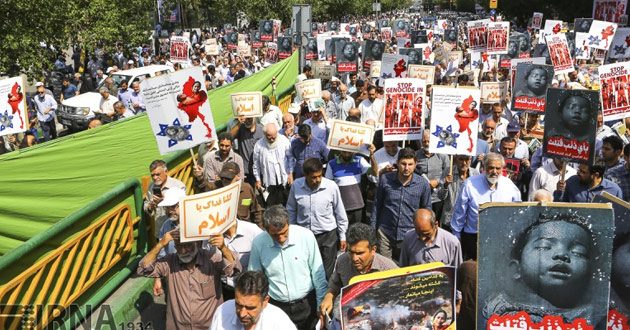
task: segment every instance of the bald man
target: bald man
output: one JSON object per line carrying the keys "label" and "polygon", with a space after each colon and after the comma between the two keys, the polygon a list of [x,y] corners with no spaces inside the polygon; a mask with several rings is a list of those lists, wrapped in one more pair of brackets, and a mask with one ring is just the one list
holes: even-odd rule
{"label": "bald man", "polygon": [[533,195],[534,201],[539,202],[553,202],[553,198],[552,194],[548,191],[544,189],[539,189],[535,191]]}
{"label": "bald man", "polygon": [[458,239],[453,235],[440,227],[434,212],[428,209],[418,209],[414,215],[414,230],[410,230],[404,235],[400,263],[401,267],[437,262],[441,262],[449,266],[459,267],[463,261],[462,256],[461,247]]}
{"label": "bald man", "polygon": [[[348,111],[348,116],[353,116],[358,118],[361,119],[361,113],[360,109],[356,108],[353,108]],[[344,119],[345,121],[345,118]]]}
{"label": "bald man", "polygon": [[286,157],[291,144],[288,138],[283,135],[278,133],[275,123],[267,123],[264,128],[264,138],[260,139],[254,146],[252,161],[252,170],[256,183],[256,189],[260,191],[264,188],[268,194],[266,199],[267,207],[278,204],[286,204],[289,192],[289,188],[286,184],[288,180],[288,174],[286,170],[286,165],[288,161]]}
{"label": "bald man", "polygon": [[98,119],[95,119],[91,120],[88,126],[88,129],[92,129],[103,125],[102,121]]}

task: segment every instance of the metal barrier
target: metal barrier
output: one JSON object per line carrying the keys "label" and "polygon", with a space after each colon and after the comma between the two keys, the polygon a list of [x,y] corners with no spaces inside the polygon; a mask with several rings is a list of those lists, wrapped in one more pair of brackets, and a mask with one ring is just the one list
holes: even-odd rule
{"label": "metal barrier", "polygon": [[[143,209],[144,194],[151,179],[147,175],[140,180],[133,178],[128,180],[23,244],[0,259],[0,272],[20,263],[21,259],[37,249],[42,249],[55,238],[64,240],[61,245],[48,253],[9,282],[0,287],[0,329],[34,328],[41,329],[55,321],[62,323],[64,328],[75,328],[91,311],[85,307],[98,305],[134,272],[140,259],[148,252],[152,221],[147,222]],[[192,161],[187,150],[165,157],[167,164],[178,164],[168,172],[170,176],[184,182],[190,195],[193,191]],[[278,105],[285,114],[293,98],[293,86],[278,94]],[[80,314],[79,318],[64,313],[74,303],[82,306],[70,312]],[[87,222],[87,227],[78,231],[76,227]],[[77,233],[69,237],[63,236],[66,231]],[[88,290],[95,291],[88,297],[82,297]],[[221,125],[217,131],[226,129],[227,125]],[[99,288],[96,283],[104,283]]]}

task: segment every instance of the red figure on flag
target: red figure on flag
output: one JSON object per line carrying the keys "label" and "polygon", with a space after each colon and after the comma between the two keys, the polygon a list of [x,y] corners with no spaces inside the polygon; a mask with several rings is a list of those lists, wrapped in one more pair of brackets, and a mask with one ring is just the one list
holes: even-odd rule
{"label": "red figure on flag", "polygon": [[394,65],[394,70],[396,74],[396,77],[401,77],[402,79],[402,73],[407,71],[407,67],[406,67],[404,59],[401,59],[398,63]]}
{"label": "red figure on flag", "polygon": [[553,27],[552,31],[554,34],[558,34],[561,30],[560,24],[559,23],[557,24]]}
{"label": "red figure on flag", "polygon": [[606,40],[606,46],[604,47],[608,48],[608,44],[609,42],[608,38],[613,35],[615,33],[612,25],[607,27],[601,31],[602,39],[602,40]]}
{"label": "red figure on flag", "polygon": [[23,97],[23,93],[21,92],[21,88],[17,82],[16,82],[12,88],[10,93],[8,95],[8,102],[12,109],[12,114],[14,114],[18,113],[21,122],[20,129],[23,129],[24,123],[21,112],[19,109],[19,105],[21,101],[22,103]]}
{"label": "red figure on flag", "polygon": [[478,111],[476,108],[478,102],[474,101],[472,95],[463,101],[462,105],[456,109],[455,119],[459,122],[459,132],[461,133],[465,131],[468,133],[468,137],[470,142],[470,146],[467,150],[472,153],[473,146],[472,133],[470,128],[470,124],[478,118]]}
{"label": "red figure on flag", "polygon": [[207,93],[201,89],[201,83],[195,80],[191,77],[189,77],[188,81],[184,84],[182,94],[178,95],[177,99],[179,103],[177,107],[188,115],[189,122],[193,122],[198,117],[201,119],[202,123],[206,128],[208,132],[205,136],[210,138],[212,135],[212,130],[205,120],[205,116],[201,113],[200,108],[207,100]]}

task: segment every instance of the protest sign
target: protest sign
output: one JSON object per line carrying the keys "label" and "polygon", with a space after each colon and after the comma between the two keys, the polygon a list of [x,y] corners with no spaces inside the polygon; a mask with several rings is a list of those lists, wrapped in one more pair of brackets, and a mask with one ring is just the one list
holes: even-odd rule
{"label": "protest sign", "polygon": [[532,21],[532,29],[540,29],[542,25],[543,13],[538,12],[534,12],[533,14]]}
{"label": "protest sign", "polygon": [[371,30],[372,30],[371,26],[366,24],[361,27],[361,31],[363,39],[366,40],[370,38],[371,36]]}
{"label": "protest sign", "polygon": [[481,82],[481,103],[500,103],[506,97],[507,93],[507,82]]}
{"label": "protest sign", "polygon": [[[609,58],[622,59],[626,59],[630,57],[630,47],[628,44],[630,41],[630,28],[618,28],[615,34],[609,49]],[[577,46],[577,37],[576,39],[576,48]]]}
{"label": "protest sign", "polygon": [[444,36],[443,40],[454,48],[458,47],[457,46],[458,38],[458,34],[456,29],[446,29],[444,32]]}
{"label": "protest sign", "polygon": [[477,107],[480,101],[480,89],[456,88],[451,88],[439,86],[434,86],[432,90],[432,103],[429,152],[434,153],[468,155],[475,155],[479,125],[478,123],[479,111]]}
{"label": "protest sign", "polygon": [[611,43],[614,35],[617,30],[617,24],[598,20],[593,20],[590,29],[588,33],[588,46],[592,48],[604,50],[608,50]]}
{"label": "protest sign", "polygon": [[330,122],[330,133],[327,142],[327,146],[331,149],[352,152],[357,152],[369,155],[368,147],[371,145],[374,133],[374,127],[370,125],[331,119]]}
{"label": "protest sign", "polygon": [[245,57],[250,57],[251,55],[251,49],[249,45],[247,44],[243,44],[245,45],[238,45],[237,47],[237,51],[238,55],[244,58]]}
{"label": "protest sign", "polygon": [[393,24],[393,31],[395,36],[398,37],[405,37],[407,34],[407,32],[405,28],[405,20],[401,19],[397,19],[399,20],[395,20]]}
{"label": "protest sign", "polygon": [[179,203],[181,211],[180,228],[180,242],[187,242],[204,240],[208,239],[212,235],[221,234],[231,227],[236,220],[237,211],[239,204],[241,181],[237,181],[227,186],[205,193],[182,197]]}
{"label": "protest sign", "polygon": [[621,119],[629,116],[630,112],[630,95],[628,95],[627,86],[630,76],[630,62],[619,62],[611,64],[602,65],[598,68],[601,85],[601,104],[603,116],[605,121]]}
{"label": "protest sign", "polygon": [[434,82],[435,71],[435,67],[430,65],[418,65],[410,64],[408,71],[408,77],[411,78],[424,79],[427,85],[432,85]]}
{"label": "protest sign", "polygon": [[205,46],[206,45],[217,45],[217,41],[216,38],[209,38],[204,41]]}
{"label": "protest sign", "polygon": [[570,54],[566,38],[564,34],[546,35],[546,40],[547,46],[551,60],[554,66],[554,70],[556,75],[560,74],[569,73],[574,71],[573,61]]}
{"label": "protest sign", "polygon": [[570,90],[554,88],[548,88],[545,115],[545,124],[543,150],[543,156],[558,158],[569,161],[593,165],[595,154],[595,140],[597,124],[597,116],[599,100],[599,95],[598,91],[578,90]]}
{"label": "protest sign", "polygon": [[448,23],[447,20],[443,19],[438,19],[435,25],[434,26],[434,30],[436,34],[438,34],[443,35],[445,31],[448,27]]}
{"label": "protest sign", "polygon": [[549,20],[545,20],[545,24],[544,29],[539,37],[539,41],[540,43],[544,43],[546,42],[545,37],[551,35],[555,35],[561,33],[562,27],[562,21],[558,20],[551,20],[547,19]]}
{"label": "protest sign", "polygon": [[552,203],[542,206],[532,203],[488,203],[480,206],[478,230],[478,284],[477,329],[495,330],[502,329],[546,329],[548,324],[554,324],[554,329],[604,329],[607,314],[613,230],[613,214],[609,204],[580,204]]}
{"label": "protest sign", "polygon": [[381,61],[372,61],[370,66],[369,73],[369,77],[372,78],[379,78],[381,75]]}
{"label": "protest sign", "polygon": [[327,60],[327,50],[326,46],[330,41],[330,36],[329,36],[325,34],[318,34],[317,37],[317,42],[318,58],[320,61],[325,60]]}
{"label": "protest sign", "polygon": [[380,80],[381,87],[384,80],[390,78],[407,78],[408,64],[408,57],[404,55],[387,54],[383,54],[381,62],[381,73]]}
{"label": "protest sign", "polygon": [[273,34],[274,40],[277,40],[279,33],[281,29],[281,20],[272,20],[273,24]]}
{"label": "protest sign", "polygon": [[318,50],[317,39],[315,38],[308,38],[308,42],[306,47],[305,58],[308,60],[313,60],[318,58]]}
{"label": "protest sign", "polygon": [[219,45],[215,44],[210,44],[212,45],[205,45],[204,47],[207,55],[219,55],[220,51]]}
{"label": "protest sign", "polygon": [[412,32],[411,37],[411,43],[413,44],[417,44],[428,43],[428,38],[426,32],[426,30],[416,30]]}
{"label": "protest sign", "polygon": [[290,57],[292,53],[292,38],[290,37],[278,37],[278,59],[280,60],[285,59]]}
{"label": "protest sign", "polygon": [[434,57],[433,53],[432,48],[429,43],[426,43],[422,44],[418,44],[414,45],[414,48],[416,48],[420,51],[422,55],[422,59],[425,61],[428,61],[432,63],[434,62]]}
{"label": "protest sign", "polygon": [[423,111],[426,89],[426,84],[425,80],[419,79],[408,78],[406,79],[387,79],[384,83],[383,107],[381,117],[384,123],[383,136],[383,141],[388,141],[413,140],[422,138],[423,120],[424,116]]}
{"label": "protest sign", "polygon": [[442,263],[431,263],[352,277],[348,286],[341,289],[341,321],[343,330],[376,329],[397,329],[400,324],[409,325],[409,329],[425,329],[425,322],[429,323],[432,330],[435,323],[436,329],[455,330],[455,268],[446,266]]}
{"label": "protest sign", "polygon": [[24,89],[25,83],[24,77],[18,76],[0,80],[0,95],[4,100],[0,101],[3,105],[0,109],[0,136],[5,135],[23,132],[30,128],[29,125],[26,101]]}
{"label": "protest sign", "polygon": [[508,54],[508,44],[510,33],[510,22],[499,22],[497,23],[492,23],[488,25],[488,29],[487,54]]}
{"label": "protest sign", "polygon": [[398,50],[398,54],[407,56],[408,58],[408,64],[411,65],[413,64],[417,65],[421,65],[422,63],[422,57],[421,53],[419,49],[411,48],[399,48]]}
{"label": "protest sign", "polygon": [[260,32],[257,30],[251,32],[250,40],[251,42],[251,46],[254,48],[262,48],[263,46],[263,41],[262,43]]}
{"label": "protest sign", "polygon": [[588,33],[590,29],[593,19],[591,18],[577,18],[575,19],[574,28],[574,32],[576,33],[580,32],[581,33]]}
{"label": "protest sign", "polygon": [[271,20],[261,20],[259,23],[260,39],[261,41],[266,42],[270,42],[274,40],[273,25],[273,21]]}
{"label": "protest sign", "polygon": [[242,93],[236,93],[230,94],[231,100],[232,110],[234,117],[238,117],[242,116],[247,117],[257,117],[262,116],[263,112],[262,107],[262,92],[246,92]]}
{"label": "protest sign", "polygon": [[514,80],[514,86],[512,96],[512,109],[517,110],[523,110],[529,112],[540,114],[544,114],[547,95],[547,90],[551,85],[554,74],[554,68],[550,65],[521,63],[517,65]]}
{"label": "protest sign", "polygon": [[336,46],[336,67],[338,73],[346,73],[353,72],[353,73],[358,71],[358,46],[356,42],[347,41],[342,39]]}
{"label": "protest sign", "polygon": [[150,122],[161,155],[174,151],[188,149],[216,138],[216,131],[204,82],[204,75],[200,67],[196,67],[144,80],[140,83],[142,96],[144,100]]}
{"label": "protest sign", "polygon": [[364,56],[363,65],[364,63],[364,69],[367,70],[369,69],[372,61],[381,61],[382,57],[385,47],[385,43],[369,39],[365,41]]}
{"label": "protest sign", "polygon": [[599,66],[595,64],[587,64],[578,66],[578,71],[582,74],[585,79],[587,85],[593,90],[600,90]]}
{"label": "protest sign", "polygon": [[470,47],[470,51],[485,51],[487,48],[487,26],[483,20],[479,20],[477,21],[471,21],[467,23],[468,27],[468,38]]}
{"label": "protest sign", "polygon": [[381,39],[384,40],[390,41],[392,38],[392,31],[391,27],[385,27],[381,28]]}
{"label": "protest sign", "polygon": [[504,158],[504,166],[502,169],[502,175],[505,177],[509,178],[511,180],[516,184],[518,183],[519,176],[521,164],[521,159],[511,158]]}
{"label": "protest sign", "polygon": [[533,64],[545,64],[546,62],[544,57],[530,57],[532,58],[516,59],[512,59],[510,62],[510,73],[512,89],[513,89],[516,72],[517,65],[522,63]]}
{"label": "protest sign", "polygon": [[317,98],[321,97],[321,79],[309,79],[295,84],[296,93],[298,100],[302,101],[306,99]]}
{"label": "protest sign", "polygon": [[278,60],[278,53],[277,44],[273,42],[268,42],[267,45],[267,51],[265,55],[265,62],[271,64],[275,64]]}
{"label": "protest sign", "polygon": [[622,15],[626,13],[627,4],[627,0],[593,0],[593,11],[592,16],[595,20],[599,20],[617,23],[620,19]]}
{"label": "protest sign", "polygon": [[226,34],[227,42],[227,48],[230,50],[235,50],[237,49],[238,41],[238,33],[236,32],[231,32]]}
{"label": "protest sign", "polygon": [[183,37],[177,36],[173,36],[170,40],[170,58],[171,62],[178,63],[189,63],[189,40]]}
{"label": "protest sign", "polygon": [[587,60],[590,59],[592,51],[588,45],[588,33],[581,33],[579,32],[575,34],[575,46],[574,55],[576,59],[583,59]]}
{"label": "protest sign", "polygon": [[334,65],[322,65],[317,68],[317,70],[313,70],[314,74],[313,75],[314,78],[319,78],[325,80],[331,80],[334,75],[335,75],[336,71],[336,66]]}
{"label": "protest sign", "polygon": [[445,49],[444,44],[437,46],[433,51],[434,60],[437,61],[447,60],[447,62],[450,55],[449,51]]}

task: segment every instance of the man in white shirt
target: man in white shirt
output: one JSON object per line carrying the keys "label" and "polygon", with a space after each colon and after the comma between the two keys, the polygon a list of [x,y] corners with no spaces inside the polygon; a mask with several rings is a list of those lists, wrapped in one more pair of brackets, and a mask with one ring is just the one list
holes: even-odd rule
{"label": "man in white shirt", "polygon": [[[499,103],[495,103],[492,107],[492,119],[496,124],[493,135],[493,138],[500,141],[503,137],[507,136],[507,127],[509,123],[507,119],[503,117],[503,107]],[[481,121],[480,126],[484,123]],[[479,129],[482,130],[484,129]]]}
{"label": "man in white shirt", "polygon": [[99,91],[102,97],[99,107],[100,112],[104,115],[111,117],[115,114],[114,103],[118,102],[119,101],[115,96],[111,95],[109,89],[106,87],[101,87]]}
{"label": "man in white shirt", "polygon": [[346,120],[349,114],[350,109],[355,108],[355,101],[352,97],[348,95],[348,87],[342,84],[339,88],[340,95],[335,101],[337,111],[336,118],[342,120]]}
{"label": "man in white shirt", "polygon": [[278,130],[282,128],[283,120],[282,121],[283,115],[281,109],[276,106],[271,104],[269,97],[263,94],[262,99],[263,116],[260,119],[260,123],[264,126],[269,123],[274,123],[277,125],[276,128]]}
{"label": "man in white shirt", "polygon": [[218,307],[214,314],[209,330],[265,330],[269,329],[278,330],[296,330],[296,327],[286,314],[279,308],[273,305],[269,304],[269,294],[268,296],[269,282],[263,272],[259,271],[247,271],[239,276],[235,284],[236,292],[234,300],[227,301]]}
{"label": "man in white shirt", "polygon": [[304,121],[304,124],[309,125],[311,128],[312,136],[316,137],[325,143],[328,139],[329,130],[328,125],[328,120],[324,102],[321,98],[313,102],[313,107],[309,106],[312,117]]}
{"label": "man in white shirt", "polygon": [[285,184],[288,180],[288,174],[286,168],[288,161],[286,157],[291,145],[290,140],[282,134],[279,134],[274,123],[267,123],[264,129],[264,138],[257,141],[254,147],[252,160],[253,162],[253,172],[256,182],[256,189],[266,188],[268,195],[266,199],[267,206],[286,203],[288,197],[289,191]]}
{"label": "man in white shirt", "polygon": [[382,101],[376,98],[376,88],[373,86],[368,86],[368,99],[364,100],[359,104],[359,108],[361,112],[361,120],[364,124],[367,120],[371,119],[378,123],[379,116],[382,108]]}
{"label": "man in white shirt", "polygon": [[[557,188],[557,184],[563,174],[563,167],[562,160],[554,158],[552,162],[549,162],[538,168],[534,173],[529,185],[528,201],[534,201],[536,192],[541,189],[545,190],[552,194]],[[566,173],[564,176],[565,181],[572,176],[576,174],[576,170],[570,166],[566,166]]]}

